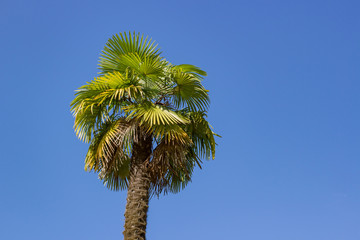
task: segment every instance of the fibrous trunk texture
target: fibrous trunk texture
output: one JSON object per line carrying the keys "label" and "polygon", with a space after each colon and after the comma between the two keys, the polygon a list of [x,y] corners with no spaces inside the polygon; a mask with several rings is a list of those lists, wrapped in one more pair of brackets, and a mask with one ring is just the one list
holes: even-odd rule
{"label": "fibrous trunk texture", "polygon": [[133,152],[131,161],[131,165],[126,207],[125,211],[124,240],[145,240],[147,220],[147,215],[149,199],[149,192],[150,184],[149,173],[146,165],[152,150],[152,138],[148,136],[140,135],[137,142],[133,146]]}

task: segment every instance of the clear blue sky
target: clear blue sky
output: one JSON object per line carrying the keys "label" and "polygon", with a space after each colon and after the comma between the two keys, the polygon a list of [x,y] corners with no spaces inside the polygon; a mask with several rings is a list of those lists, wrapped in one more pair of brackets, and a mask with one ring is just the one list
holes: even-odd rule
{"label": "clear blue sky", "polygon": [[208,119],[222,137],[219,141],[216,160],[207,162],[202,170],[197,170],[192,183],[181,193],[151,200],[148,221],[148,240],[208,239],[281,240],[360,240],[360,234],[360,31],[359,0],[249,1],[48,1],[2,0],[0,10],[1,34],[1,130],[0,219],[0,239],[73,240],[122,239],[126,192],[110,192],[98,180],[96,175],[82,170],[87,145],[78,141],[72,129],[73,121],[69,108],[75,89],[96,76],[99,53],[112,34],[129,30],[144,33],[157,41],[167,59],[175,64],[190,63],[201,67],[209,73],[204,84],[210,91],[212,101]]}

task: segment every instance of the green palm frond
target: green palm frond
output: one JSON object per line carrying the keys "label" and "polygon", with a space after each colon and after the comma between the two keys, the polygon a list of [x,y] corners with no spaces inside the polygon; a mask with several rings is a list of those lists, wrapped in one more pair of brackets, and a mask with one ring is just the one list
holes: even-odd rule
{"label": "green palm frond", "polygon": [[106,104],[98,104],[94,101],[89,99],[83,101],[78,104],[74,105],[73,110],[73,114],[75,117],[75,121],[74,126],[75,132],[79,139],[87,143],[91,140],[93,133],[99,125],[103,121],[108,118],[109,114]]}
{"label": "green palm frond", "polygon": [[107,42],[106,46],[102,52],[101,57],[99,62],[100,74],[104,74],[108,72],[118,71],[123,72],[128,66],[126,60],[124,62],[124,56],[129,53],[136,53],[142,60],[146,58],[158,58],[160,55],[159,49],[157,49],[157,45],[155,45],[155,42],[150,39],[146,38],[142,35],[129,32],[130,33],[120,33],[115,35]]}
{"label": "green palm frond", "polygon": [[191,74],[197,78],[199,79],[203,79],[204,76],[207,76],[207,73],[199,68],[199,67],[193,65],[187,64],[180,64],[182,65],[177,65],[173,67],[173,69],[178,70],[180,70],[182,72]]}
{"label": "green palm frond", "polygon": [[164,141],[165,143],[174,142],[178,142],[182,144],[187,144],[192,143],[192,139],[190,137],[184,130],[182,127],[176,124],[171,124],[173,125],[158,125],[151,128],[152,135],[156,138],[158,142]]}
{"label": "green palm frond", "polygon": [[215,148],[216,144],[214,136],[220,136],[216,134],[212,131],[212,128],[208,122],[205,118],[207,117],[205,112],[188,112],[188,116],[190,120],[190,124],[188,124],[183,128],[191,138],[194,144],[194,149],[196,153],[199,157],[204,158],[210,159],[210,157],[215,158]]}
{"label": "green palm frond", "polygon": [[147,101],[143,101],[143,104],[131,105],[124,107],[124,111],[128,113],[127,118],[128,120],[135,119],[140,122],[138,123],[145,128],[147,132],[151,133],[155,138],[159,140],[163,138],[167,142],[176,140],[183,143],[187,143],[191,142],[191,138],[188,135],[180,126],[188,123],[189,121],[186,117],[168,107],[164,106],[157,105],[151,102]]}
{"label": "green palm frond", "polygon": [[122,74],[118,72],[114,72],[95,78],[94,80],[83,86],[77,91],[75,99],[71,103],[71,109],[75,118],[75,123],[74,125],[77,136],[83,141],[88,142],[91,140],[92,136],[101,123],[102,123],[108,119],[109,115],[121,112],[123,107],[133,103],[133,101],[140,101],[148,95],[151,97],[151,93],[149,89],[144,89],[137,79],[129,72]]}
{"label": "green palm frond", "polygon": [[139,120],[141,125],[144,125],[149,128],[160,125],[164,125],[183,124],[188,121],[182,116],[168,107],[164,106],[157,105],[149,101],[144,101],[140,104],[129,105],[123,109],[129,114],[127,119],[135,119]]}
{"label": "green palm frond", "polygon": [[175,88],[174,86],[172,95],[174,104],[178,108],[185,107],[189,107],[191,111],[198,111],[196,110],[205,111],[208,107],[210,102],[208,94],[208,90],[204,88],[199,80],[190,74],[185,73],[178,70],[173,74],[173,79],[175,83]]}
{"label": "green palm frond", "polygon": [[118,72],[113,73],[109,73],[105,75],[98,77],[94,82],[94,84],[107,84],[108,87],[95,97],[95,100],[98,100],[100,104],[106,101],[110,106],[114,101],[116,102],[137,101],[141,101],[141,99],[147,97],[143,87],[139,82],[133,75],[128,72],[124,75]]}
{"label": "green palm frond", "polygon": [[141,76],[146,78],[147,77],[152,78],[156,81],[160,75],[161,76],[163,74],[164,68],[167,64],[166,60],[165,62],[161,57],[140,57],[139,53],[134,52],[129,53],[125,54],[122,57],[122,63],[128,67],[129,69],[133,70]]}

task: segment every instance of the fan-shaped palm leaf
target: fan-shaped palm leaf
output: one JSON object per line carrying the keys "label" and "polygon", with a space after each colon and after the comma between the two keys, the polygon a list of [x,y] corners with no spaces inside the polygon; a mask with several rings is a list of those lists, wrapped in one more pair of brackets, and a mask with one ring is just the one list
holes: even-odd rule
{"label": "fan-shaped palm leaf", "polygon": [[191,111],[195,111],[199,110],[203,111],[207,109],[209,105],[209,100],[208,91],[204,88],[199,80],[192,75],[187,73],[182,72],[178,69],[173,75],[173,79],[175,83],[175,88],[174,86],[172,95],[174,104],[178,108],[186,106],[190,108]]}
{"label": "fan-shaped palm leaf", "polygon": [[199,68],[199,67],[193,65],[187,64],[180,64],[182,65],[177,65],[173,67],[173,69],[178,70],[180,70],[182,72],[191,74],[197,78],[199,79],[203,79],[204,76],[207,76],[207,73]]}
{"label": "fan-shaped palm leaf", "polygon": [[101,74],[109,72],[118,71],[123,72],[128,67],[130,67],[124,58],[125,55],[129,53],[136,53],[141,59],[150,58],[158,58],[160,55],[159,49],[157,49],[157,45],[155,45],[155,42],[150,39],[146,38],[142,35],[133,33],[134,34],[128,33],[123,33],[117,34],[107,41],[106,46],[102,52],[99,64],[99,68],[101,69]]}

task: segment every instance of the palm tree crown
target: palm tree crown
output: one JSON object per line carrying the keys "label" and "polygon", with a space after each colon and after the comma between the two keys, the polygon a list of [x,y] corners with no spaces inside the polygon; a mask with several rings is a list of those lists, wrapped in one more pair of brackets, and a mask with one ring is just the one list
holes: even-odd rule
{"label": "palm tree crown", "polygon": [[208,91],[202,86],[202,80],[206,73],[196,66],[186,64],[180,65],[174,65],[164,59],[153,41],[138,34],[120,34],[112,37],[107,43],[101,55],[99,63],[100,72],[99,76],[78,89],[75,98],[70,105],[75,118],[74,130],[80,139],[90,144],[85,161],[85,170],[90,171],[96,171],[106,186],[112,190],[119,190],[126,189],[129,185],[132,169],[137,163],[138,156],[135,156],[135,148],[142,143],[148,142],[148,151],[141,150],[144,156],[141,162],[145,167],[147,173],[146,178],[149,183],[149,191],[154,194],[159,194],[163,192],[177,192],[186,186],[191,179],[192,170],[196,165],[201,166],[201,158],[214,158],[216,144],[214,138],[215,134],[206,119],[206,113],[209,106],[209,98]]}

